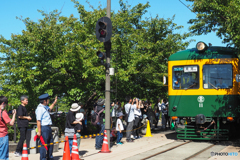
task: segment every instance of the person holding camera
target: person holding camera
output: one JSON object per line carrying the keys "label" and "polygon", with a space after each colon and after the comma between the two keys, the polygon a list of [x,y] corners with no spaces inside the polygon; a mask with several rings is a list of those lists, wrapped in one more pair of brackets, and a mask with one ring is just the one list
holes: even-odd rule
{"label": "person holding camera", "polygon": [[9,142],[8,131],[7,124],[10,124],[8,125],[13,126],[15,121],[16,112],[15,108],[13,111],[12,109],[12,115],[13,113],[12,120],[8,115],[8,114],[6,110],[4,110],[8,103],[8,101],[7,97],[3,96],[0,96],[0,112],[1,112],[0,127],[0,159],[6,160],[4,159],[9,159]]}
{"label": "person holding camera", "polygon": [[133,131],[134,139],[138,139],[142,137],[139,135],[141,123],[142,117],[141,107],[142,109],[143,107],[142,101],[137,98],[136,98],[139,102],[139,106],[138,110],[137,107],[134,111],[134,115],[135,117],[133,129],[134,129]]}
{"label": "person holding camera", "polygon": [[134,123],[135,116],[134,115],[134,111],[135,109],[139,109],[138,100],[136,97],[133,101],[131,97],[126,97],[126,102],[128,102],[125,106],[125,110],[126,116],[125,116],[127,124],[127,128],[126,131],[127,129],[126,136],[127,142],[133,142],[132,138],[131,140],[131,135]]}
{"label": "person holding camera", "polygon": [[28,96],[24,95],[23,94],[20,98],[21,102],[21,105],[18,107],[17,112],[17,122],[18,128],[20,132],[20,139],[17,146],[16,150],[14,154],[17,158],[18,157],[22,155],[21,152],[22,154],[24,140],[26,139],[26,135],[29,122],[30,121],[33,119],[29,116],[28,115],[27,111],[26,106],[28,103]]}

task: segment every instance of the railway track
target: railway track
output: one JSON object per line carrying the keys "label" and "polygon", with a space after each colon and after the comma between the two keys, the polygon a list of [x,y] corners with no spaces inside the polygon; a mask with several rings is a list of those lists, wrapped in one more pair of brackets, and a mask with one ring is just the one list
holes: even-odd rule
{"label": "railway track", "polygon": [[142,159],[140,160],[145,160],[153,157],[161,154],[169,151],[181,146],[191,142],[192,141],[187,141],[189,142],[186,142],[182,144],[180,144],[176,146],[170,148],[163,151],[161,151],[152,155],[149,156]]}
{"label": "railway track", "polygon": [[193,158],[207,150],[211,148],[217,144],[212,144],[212,145],[204,149],[202,149],[202,150],[187,158],[184,160],[189,160]]}
{"label": "railway track", "polygon": [[[164,152],[166,154],[174,155],[176,153],[176,149],[182,148],[182,150],[186,150],[192,145],[193,148],[196,144],[196,142],[190,141],[186,141],[188,142],[185,142],[181,144],[176,145],[166,149],[153,154],[145,157],[140,159],[143,160],[149,160],[160,159],[160,156],[163,156]],[[210,149],[216,145],[217,144],[211,144],[206,147],[202,147],[199,151],[194,152],[193,154],[187,155],[186,154],[185,158],[182,159],[187,160],[188,160],[196,158],[196,156],[197,156],[206,151]],[[194,144],[191,144],[192,142]],[[187,144],[188,146],[188,147],[186,146]],[[210,156],[210,151],[209,154]]]}

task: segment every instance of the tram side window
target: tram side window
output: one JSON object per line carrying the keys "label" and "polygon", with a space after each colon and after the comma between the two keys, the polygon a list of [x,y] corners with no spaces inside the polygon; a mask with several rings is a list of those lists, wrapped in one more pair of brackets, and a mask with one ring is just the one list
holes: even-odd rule
{"label": "tram side window", "polygon": [[230,64],[216,64],[212,65],[204,65],[203,68],[203,88],[207,89],[211,89],[213,88],[217,89],[232,88],[233,86],[232,66],[231,64]]}
{"label": "tram side window", "polygon": [[198,66],[176,66],[178,67],[173,67],[173,80],[172,78],[173,84],[173,89],[198,89],[199,87],[199,71]]}

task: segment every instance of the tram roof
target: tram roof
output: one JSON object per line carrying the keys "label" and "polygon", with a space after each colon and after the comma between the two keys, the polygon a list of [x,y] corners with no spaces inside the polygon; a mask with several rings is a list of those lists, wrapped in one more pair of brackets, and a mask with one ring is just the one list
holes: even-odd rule
{"label": "tram roof", "polygon": [[223,47],[209,47],[206,51],[202,52],[199,51],[195,48],[190,49],[177,52],[171,55],[168,60],[171,61],[184,60],[188,60],[205,59],[209,59],[226,58],[238,58],[237,54],[237,50],[231,48]]}

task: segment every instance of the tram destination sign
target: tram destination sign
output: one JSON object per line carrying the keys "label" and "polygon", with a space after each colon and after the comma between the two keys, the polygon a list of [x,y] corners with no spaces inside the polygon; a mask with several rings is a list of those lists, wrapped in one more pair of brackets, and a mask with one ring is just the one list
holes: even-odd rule
{"label": "tram destination sign", "polygon": [[197,66],[185,66],[184,68],[184,72],[197,72],[198,70]]}
{"label": "tram destination sign", "polygon": [[176,67],[175,66],[174,71],[183,71],[184,70],[183,67]]}

